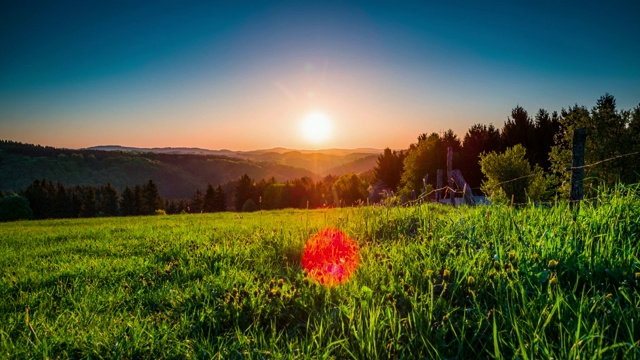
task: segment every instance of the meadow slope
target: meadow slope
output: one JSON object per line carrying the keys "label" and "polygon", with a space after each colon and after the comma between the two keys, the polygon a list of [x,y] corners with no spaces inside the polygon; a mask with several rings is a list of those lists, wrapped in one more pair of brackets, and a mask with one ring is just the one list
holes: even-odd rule
{"label": "meadow slope", "polygon": [[[639,195],[636,187],[601,194],[596,200],[584,203],[576,219],[566,203],[547,208],[531,206],[518,209],[497,206],[453,207],[431,204],[412,207],[370,207],[306,211],[288,210],[267,212],[37,221],[0,224],[0,358],[346,358],[363,359],[386,358],[625,358],[640,358],[640,298]],[[325,226],[340,228],[360,244],[360,265],[352,280],[343,285],[327,289],[307,278],[299,263],[306,239]]]}

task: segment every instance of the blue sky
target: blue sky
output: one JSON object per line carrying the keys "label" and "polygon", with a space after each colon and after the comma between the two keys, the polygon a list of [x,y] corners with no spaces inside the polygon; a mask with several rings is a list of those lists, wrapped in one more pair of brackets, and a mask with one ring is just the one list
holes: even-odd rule
{"label": "blue sky", "polygon": [[[245,150],[280,146],[294,148],[407,147],[421,133],[454,129],[461,137],[474,122],[502,126],[513,107],[520,104],[533,115],[541,107],[553,112],[577,103],[590,107],[606,92],[614,94],[620,109],[630,109],[640,104],[640,48],[636,43],[640,33],[640,6],[635,2],[563,2],[557,1],[457,2],[331,2],[292,1],[174,2],[115,1],[103,2],[26,2],[8,4],[0,15],[0,125],[0,138],[70,148],[106,144],[134,146],[191,146]],[[299,124],[308,113],[323,111],[332,122],[332,136],[322,143],[310,143],[300,135]]]}

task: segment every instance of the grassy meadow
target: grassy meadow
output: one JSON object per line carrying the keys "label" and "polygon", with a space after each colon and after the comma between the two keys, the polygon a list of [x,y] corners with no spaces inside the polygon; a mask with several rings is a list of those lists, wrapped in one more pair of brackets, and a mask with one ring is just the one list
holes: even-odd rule
{"label": "grassy meadow", "polygon": [[[457,207],[429,204],[411,207],[369,207],[321,210],[288,210],[267,212],[36,221],[0,223],[0,358],[211,358],[215,359],[322,358],[352,359],[417,358],[518,358],[523,359],[640,358],[640,271],[640,196],[637,188],[620,188],[583,203],[576,218],[565,202],[549,207],[526,206],[518,209],[499,206]],[[299,264],[306,239],[325,226],[340,228],[360,244],[360,265],[353,278],[344,285],[328,288],[309,280]]]}

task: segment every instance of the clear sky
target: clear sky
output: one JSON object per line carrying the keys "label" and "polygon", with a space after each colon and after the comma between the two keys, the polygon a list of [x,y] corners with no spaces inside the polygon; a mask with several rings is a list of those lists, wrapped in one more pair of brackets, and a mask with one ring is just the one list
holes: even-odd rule
{"label": "clear sky", "polygon": [[[514,106],[521,105],[533,115],[540,107],[552,111],[578,104],[590,107],[607,91],[616,97],[619,108],[630,109],[640,104],[640,1],[422,1],[418,2],[382,1],[230,1],[176,2],[154,1],[47,1],[40,3],[26,0],[6,2],[0,12],[0,139],[73,148],[112,144],[143,147],[188,146],[217,149],[245,150],[278,147],[301,148],[407,147],[421,133],[452,129],[461,137],[475,122],[502,126]],[[330,133],[310,139],[299,125],[310,114],[331,121]]]}

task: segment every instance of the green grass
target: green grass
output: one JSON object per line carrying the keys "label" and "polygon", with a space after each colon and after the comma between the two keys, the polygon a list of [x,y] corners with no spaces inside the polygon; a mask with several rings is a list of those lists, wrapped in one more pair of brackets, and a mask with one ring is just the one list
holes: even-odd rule
{"label": "green grass", "polygon": [[[382,207],[304,211],[289,210],[247,214],[219,214],[17,222],[0,224],[0,358],[347,358],[362,359],[385,358],[640,358],[640,278],[640,197],[635,187],[601,194],[596,202],[583,203],[576,219],[565,203],[548,208],[530,206],[518,209],[495,206],[453,208],[432,204],[406,208]],[[299,264],[305,240],[324,226],[337,226],[359,242],[361,263],[352,281],[330,289],[308,280]]]}

